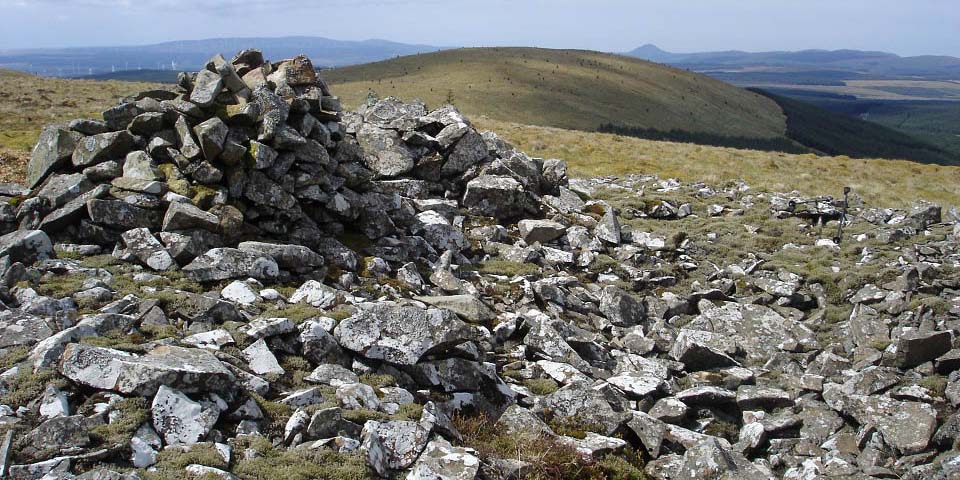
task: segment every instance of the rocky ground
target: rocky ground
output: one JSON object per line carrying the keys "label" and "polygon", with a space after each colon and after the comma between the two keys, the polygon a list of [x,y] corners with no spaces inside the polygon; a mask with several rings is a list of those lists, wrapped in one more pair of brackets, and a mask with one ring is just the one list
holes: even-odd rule
{"label": "rocky ground", "polygon": [[[650,176],[568,180],[563,160],[529,158],[489,132],[479,132],[450,105],[430,112],[424,104],[372,97],[360,111],[345,113],[304,56],[271,64],[251,50],[229,61],[216,56],[202,73],[181,76],[179,92],[144,92],[103,113],[103,118],[46,127],[28,165],[26,185],[0,185],[0,432],[0,474],[15,478],[324,478],[493,479],[526,478],[954,478],[959,476],[960,350],[954,348],[960,310],[960,214],[922,201],[908,212],[865,205],[853,193],[848,201],[755,191],[740,181],[723,185],[683,184]],[[849,209],[841,236],[835,239],[845,205]]]}

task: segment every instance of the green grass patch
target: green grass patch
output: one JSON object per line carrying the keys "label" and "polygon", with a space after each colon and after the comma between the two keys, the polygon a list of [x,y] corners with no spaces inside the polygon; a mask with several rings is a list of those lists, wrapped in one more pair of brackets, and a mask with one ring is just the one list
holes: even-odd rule
{"label": "green grass patch", "polygon": [[329,449],[310,450],[306,449],[290,449],[276,448],[263,438],[251,437],[238,443],[237,450],[242,451],[249,448],[256,451],[256,455],[249,457],[241,456],[232,471],[240,478],[246,480],[302,480],[325,479],[357,480],[374,478],[374,472],[367,466],[366,459],[359,453],[341,454]]}
{"label": "green grass patch", "polygon": [[528,263],[520,263],[501,260],[491,260],[471,266],[461,266],[462,269],[468,270],[472,267],[477,271],[484,274],[497,275],[510,277],[536,275],[540,273],[540,268],[536,265]]}
{"label": "green grass patch", "polygon": [[8,382],[8,392],[0,397],[0,404],[6,405],[14,409],[25,406],[41,397],[47,385],[51,384],[62,389],[68,385],[68,381],[61,377],[55,370],[41,370],[35,373],[28,365],[19,369],[18,373]]}
{"label": "green grass patch", "polygon": [[584,458],[571,446],[558,442],[554,437],[526,434],[507,434],[495,427],[495,423],[482,416],[471,417],[455,416],[454,425],[463,436],[465,445],[475,448],[482,458],[508,458],[531,463],[531,469],[525,479],[532,480],[548,480],[583,479],[596,480],[612,478],[637,480],[645,478],[642,472],[643,461],[635,452],[628,451],[621,455],[610,455],[599,461]]}
{"label": "green grass patch", "polygon": [[527,387],[534,395],[548,395],[555,392],[559,389],[559,384],[551,378],[537,378],[535,379],[523,380],[523,385]]}
{"label": "green grass patch", "polygon": [[113,407],[113,411],[118,413],[111,423],[98,426],[90,431],[91,438],[100,445],[107,447],[118,446],[122,448],[127,446],[139,427],[150,419],[150,407],[146,399],[141,397],[134,397],[122,400]]}

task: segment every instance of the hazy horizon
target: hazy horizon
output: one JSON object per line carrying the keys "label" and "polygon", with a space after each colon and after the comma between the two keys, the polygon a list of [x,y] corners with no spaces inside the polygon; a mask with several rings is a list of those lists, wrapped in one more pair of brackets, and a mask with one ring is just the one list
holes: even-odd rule
{"label": "hazy horizon", "polygon": [[[799,5],[780,1],[758,0],[717,1],[691,0],[679,4],[656,1],[603,0],[586,5],[570,0],[487,1],[479,4],[462,0],[438,1],[383,0],[333,1],[307,5],[289,0],[143,0],[135,2],[130,0],[0,0],[7,22],[0,34],[0,50],[110,46],[134,46],[168,42],[234,37],[318,36],[341,40],[383,39],[395,42],[449,47],[502,46],[530,46],[623,52],[651,43],[665,50],[680,53],[729,50],[776,51],[857,49],[890,52],[905,56],[928,55],[960,56],[956,25],[960,24],[960,10],[947,0],[920,0],[907,5],[890,0],[852,0],[840,5],[824,0],[815,0]],[[239,23],[247,14],[252,18],[247,23]]]}

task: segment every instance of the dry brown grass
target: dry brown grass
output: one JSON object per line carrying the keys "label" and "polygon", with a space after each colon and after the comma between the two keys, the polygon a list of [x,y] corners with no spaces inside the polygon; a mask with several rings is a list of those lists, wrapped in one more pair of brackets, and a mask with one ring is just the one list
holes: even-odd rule
{"label": "dry brown grass", "polygon": [[0,183],[15,183],[23,181],[26,171],[26,165],[29,160],[29,153],[27,152],[0,147]]}
{"label": "dry brown grass", "polygon": [[113,105],[122,97],[146,90],[171,87],[147,83],[61,79],[46,78],[19,72],[0,70],[0,183],[24,181],[26,163],[29,159],[29,153],[36,141],[43,125],[71,120],[77,118],[100,118],[102,111]]}
{"label": "dry brown grass", "polygon": [[[890,206],[907,206],[920,198],[951,206],[960,204],[960,168],[921,164],[905,161],[851,159],[847,157],[824,157],[764,152],[646,140],[622,136],[526,125],[481,116],[473,119],[478,128],[495,131],[518,147],[532,155],[566,159],[574,176],[624,175],[630,173],[646,173],[692,181],[720,184],[733,179],[743,179],[757,189],[771,191],[797,191],[811,195],[829,194],[838,195],[844,186],[850,186],[871,205]],[[156,84],[78,80],[51,79],[0,70],[0,182],[20,181],[24,174],[24,166],[42,125],[82,117],[96,117],[119,98],[139,91],[161,87]],[[348,108],[356,105],[347,101]]]}
{"label": "dry brown grass", "polygon": [[560,158],[567,161],[574,176],[620,176],[632,173],[655,174],[688,182],[701,181],[710,184],[721,184],[729,180],[742,179],[758,190],[786,192],[795,190],[808,195],[841,195],[844,186],[850,186],[868,205],[890,207],[907,207],[920,198],[950,206],[960,206],[960,167],[926,165],[902,160],[853,159],[846,157],[820,157],[810,154],[802,155],[755,151],[647,140],[621,136],[524,125],[480,117],[473,120],[477,127],[494,131],[528,154],[548,158]]}
{"label": "dry brown grass", "polygon": [[102,111],[117,103],[120,98],[145,90],[170,87],[148,83],[60,79],[46,78],[19,72],[0,70],[0,158],[2,162],[0,177],[6,179],[22,177],[22,164],[35,142],[43,125],[71,120],[77,118],[99,118]]}

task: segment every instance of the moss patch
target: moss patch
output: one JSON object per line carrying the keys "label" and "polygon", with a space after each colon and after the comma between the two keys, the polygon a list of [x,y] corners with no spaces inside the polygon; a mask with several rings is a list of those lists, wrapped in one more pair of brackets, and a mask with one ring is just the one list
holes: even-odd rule
{"label": "moss patch", "polygon": [[536,395],[548,395],[558,390],[559,386],[553,379],[547,378],[539,378],[535,379],[531,379],[523,381],[523,385],[527,387],[530,391]]}
{"label": "moss patch", "polygon": [[4,395],[0,396],[0,403],[9,406],[15,410],[21,406],[25,406],[41,397],[47,385],[52,384],[59,388],[65,388],[68,382],[52,370],[42,370],[35,373],[30,367],[20,368],[17,374],[9,382],[9,391]]}
{"label": "moss patch", "polygon": [[278,479],[291,480],[334,479],[356,480],[376,478],[369,468],[364,457],[359,454],[341,454],[329,449],[310,450],[306,449],[289,449],[275,448],[263,438],[251,437],[238,443],[237,450],[253,449],[258,454],[249,458],[241,457],[233,469],[233,473],[245,480],[274,480]]}
{"label": "moss patch", "polygon": [[107,446],[126,446],[139,427],[149,419],[149,406],[147,400],[141,397],[123,399],[112,409],[119,414],[111,423],[98,426],[90,431],[91,438],[100,445]]}
{"label": "moss patch", "polygon": [[571,446],[560,443],[555,439],[549,436],[508,434],[494,427],[494,423],[482,416],[474,417],[456,416],[453,423],[464,437],[464,444],[476,449],[482,458],[504,458],[517,459],[531,464],[531,470],[525,478],[530,480],[581,479],[599,480],[607,478],[640,479],[644,478],[641,472],[642,463],[637,455],[631,452],[621,456],[609,456],[599,462],[584,458]]}

